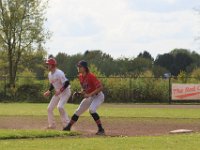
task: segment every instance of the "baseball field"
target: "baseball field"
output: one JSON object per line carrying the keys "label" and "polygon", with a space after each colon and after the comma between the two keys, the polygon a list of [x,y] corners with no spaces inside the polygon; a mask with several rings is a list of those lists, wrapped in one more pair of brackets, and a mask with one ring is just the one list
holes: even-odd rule
{"label": "baseball field", "polygon": [[[155,150],[160,149],[191,149],[197,150],[200,146],[199,137],[200,139],[200,105],[151,105],[129,104],[105,104],[99,109],[99,113],[102,117],[102,121],[105,127],[106,132],[106,136],[95,136],[96,126],[88,112],[84,114],[73,128],[71,132],[65,132],[61,131],[61,125],[57,109],[55,110],[57,125],[57,130],[45,130],[47,123],[47,104],[16,103],[2,103],[0,106],[0,150],[53,150],[57,149],[62,150],[90,150],[107,149],[105,150],[123,149],[127,150],[134,149],[151,149]],[[169,134],[170,130],[185,129],[193,130],[195,132],[188,134]],[[67,104],[66,109],[70,116],[72,115],[77,106],[73,104]]]}

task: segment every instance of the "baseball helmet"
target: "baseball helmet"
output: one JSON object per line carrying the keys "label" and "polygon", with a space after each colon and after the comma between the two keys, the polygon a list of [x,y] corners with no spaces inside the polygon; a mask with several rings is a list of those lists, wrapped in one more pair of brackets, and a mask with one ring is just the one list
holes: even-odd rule
{"label": "baseball helmet", "polygon": [[78,62],[77,67],[81,67],[88,68],[88,63],[86,61],[82,60]]}
{"label": "baseball helmet", "polygon": [[46,64],[51,65],[52,65],[56,66],[57,65],[57,61],[53,58],[49,58],[46,62]]}

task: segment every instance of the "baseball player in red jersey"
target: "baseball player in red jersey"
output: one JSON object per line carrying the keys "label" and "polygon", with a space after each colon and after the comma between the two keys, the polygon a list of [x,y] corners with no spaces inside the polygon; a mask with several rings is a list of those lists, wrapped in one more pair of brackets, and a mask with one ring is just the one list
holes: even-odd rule
{"label": "baseball player in red jersey", "polygon": [[57,63],[55,59],[53,58],[49,58],[46,62],[46,63],[48,66],[48,70],[50,71],[48,75],[49,80],[50,84],[50,88],[44,94],[44,96],[49,96],[51,91],[55,89],[55,94],[52,98],[48,106],[48,125],[47,129],[55,129],[56,127],[53,111],[56,106],[58,108],[63,126],[64,127],[70,122],[69,118],[65,111],[64,106],[67,102],[70,96],[71,96],[70,85],[69,81],[65,76],[64,72],[60,70],[56,67]]}
{"label": "baseball player in red jersey", "polygon": [[98,107],[104,102],[104,95],[102,91],[103,87],[101,83],[96,77],[96,76],[89,71],[88,67],[87,62],[82,60],[77,65],[78,70],[79,74],[79,80],[82,87],[82,91],[80,93],[84,95],[84,98],[80,104],[78,108],[72,117],[69,123],[63,130],[70,131],[73,124],[78,121],[79,116],[85,112],[88,108],[90,113],[97,125],[98,129],[97,135],[104,135],[105,133],[99,116],[97,112]]}

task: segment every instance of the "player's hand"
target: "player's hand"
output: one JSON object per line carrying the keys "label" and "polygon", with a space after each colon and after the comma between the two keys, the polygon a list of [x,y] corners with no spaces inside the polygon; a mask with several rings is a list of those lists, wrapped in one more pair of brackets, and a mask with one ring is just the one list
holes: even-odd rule
{"label": "player's hand", "polygon": [[43,95],[46,97],[48,97],[50,95],[50,91],[48,91],[50,90],[46,91]]}
{"label": "player's hand", "polygon": [[87,94],[85,92],[85,90],[81,90],[83,91],[77,92],[83,95]]}
{"label": "player's hand", "polygon": [[89,94],[84,94],[84,97],[87,98],[91,97],[93,95]]}
{"label": "player's hand", "polygon": [[60,90],[55,92],[55,96],[57,96],[61,94],[62,92]]}
{"label": "player's hand", "polygon": [[80,92],[74,92],[74,94],[73,95],[77,97],[79,97],[83,94]]}
{"label": "player's hand", "polygon": [[79,92],[74,92],[72,95],[72,101],[75,101],[75,99],[80,97],[82,94]]}

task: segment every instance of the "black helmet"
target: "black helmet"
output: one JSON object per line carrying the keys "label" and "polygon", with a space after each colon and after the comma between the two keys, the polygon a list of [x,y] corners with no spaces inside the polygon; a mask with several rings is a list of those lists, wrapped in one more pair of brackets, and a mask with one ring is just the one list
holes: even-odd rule
{"label": "black helmet", "polygon": [[78,62],[77,67],[81,67],[88,68],[88,65],[86,61],[82,60]]}

